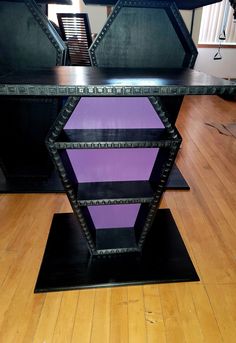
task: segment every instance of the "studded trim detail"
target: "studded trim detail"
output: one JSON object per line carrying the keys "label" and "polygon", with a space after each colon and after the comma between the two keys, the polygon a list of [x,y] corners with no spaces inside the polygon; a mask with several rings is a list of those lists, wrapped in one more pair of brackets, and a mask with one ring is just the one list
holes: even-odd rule
{"label": "studded trim detail", "polygon": [[142,86],[138,87],[132,86],[128,87],[114,86],[80,86],[72,85],[68,86],[44,85],[38,85],[0,84],[0,95],[17,95],[54,96],[107,96],[166,96],[189,95],[222,95],[227,94],[232,95],[236,94],[236,89],[235,85],[217,86],[184,86],[180,87],[172,86],[150,86],[152,87]]}

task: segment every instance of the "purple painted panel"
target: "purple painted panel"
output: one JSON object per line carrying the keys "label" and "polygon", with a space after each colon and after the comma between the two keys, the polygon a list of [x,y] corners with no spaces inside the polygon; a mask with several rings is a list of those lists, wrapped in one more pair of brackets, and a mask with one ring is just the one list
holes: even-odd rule
{"label": "purple painted panel", "polygon": [[136,128],[164,128],[163,124],[154,109],[148,98],[144,97],[82,97],[64,128],[65,129],[95,129]]}
{"label": "purple painted panel", "polygon": [[110,205],[88,206],[89,211],[96,229],[115,228],[123,228],[127,227],[131,228],[134,227],[135,222],[140,208],[140,204],[130,204],[128,205]]}
{"label": "purple painted panel", "polygon": [[118,181],[132,181],[149,180],[150,175],[159,150],[158,148],[125,148],[121,149],[67,149],[67,153],[71,162],[73,168],[75,172],[78,182],[95,182]]}

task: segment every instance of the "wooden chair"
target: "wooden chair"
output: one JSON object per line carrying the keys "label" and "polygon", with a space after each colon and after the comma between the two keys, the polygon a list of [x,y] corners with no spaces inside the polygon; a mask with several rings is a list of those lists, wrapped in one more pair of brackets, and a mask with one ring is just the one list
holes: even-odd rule
{"label": "wooden chair", "polygon": [[91,63],[88,50],[92,42],[92,38],[88,15],[87,13],[75,13],[77,14],[69,13],[58,13],[57,15],[58,21],[62,36],[63,40],[67,43],[71,65],[90,66]]}

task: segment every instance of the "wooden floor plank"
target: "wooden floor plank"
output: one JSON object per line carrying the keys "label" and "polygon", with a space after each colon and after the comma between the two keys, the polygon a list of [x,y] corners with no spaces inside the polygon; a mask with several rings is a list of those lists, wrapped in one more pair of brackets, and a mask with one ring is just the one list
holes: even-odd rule
{"label": "wooden floor plank", "polygon": [[178,302],[175,290],[175,284],[170,284],[168,285],[159,285],[159,291],[161,302],[163,317],[164,322],[165,326],[165,331],[167,342],[171,342],[182,343],[187,342],[185,336],[181,318],[178,306]]}
{"label": "wooden floor plank", "polygon": [[95,291],[94,289],[84,290],[80,291],[79,296],[76,313],[75,316],[73,332],[72,338],[72,342],[75,343],[79,342],[88,343],[90,342],[92,323],[93,323],[94,303],[95,295]]}
{"label": "wooden floor plank", "polygon": [[11,266],[16,264],[17,260],[17,253],[15,252],[7,252],[7,253],[4,251],[0,252],[0,272],[1,270],[0,277],[0,290],[2,286],[7,277],[8,273],[10,272]]}
{"label": "wooden floor plank", "polygon": [[75,323],[75,314],[77,306],[79,296],[78,291],[68,291],[63,294],[59,312],[58,315],[53,336],[52,343],[70,343],[72,339],[72,334]]}
{"label": "wooden floor plank", "polygon": [[124,343],[128,343],[128,300],[127,287],[116,287],[111,289],[111,311],[110,318],[111,316],[110,337],[110,342],[118,343],[120,342]]}
{"label": "wooden floor plank", "polygon": [[190,284],[184,283],[179,284],[174,285],[176,297],[177,305],[179,312],[179,316],[183,330],[186,342],[199,343],[204,341],[204,337],[203,337],[200,324],[195,307],[191,291]]}
{"label": "wooden floor plank", "polygon": [[147,343],[155,343],[158,337],[158,342],[162,343],[166,342],[165,323],[164,325],[163,314],[158,286],[156,285],[143,285],[144,298],[145,318],[146,322],[147,334]]}
{"label": "wooden floor plank", "polygon": [[15,234],[18,230],[18,228],[21,223],[19,220],[25,212],[25,207],[27,206],[28,200],[26,195],[6,195],[1,203],[1,227],[5,229],[0,230],[0,252],[7,249],[12,240],[14,240]]}
{"label": "wooden floor plank", "polygon": [[110,322],[111,300],[111,289],[107,288],[102,288],[100,289],[96,289],[95,294],[95,300],[93,317],[92,322],[91,338],[90,342],[93,343],[109,343],[110,341]]}
{"label": "wooden floor plank", "polygon": [[212,284],[210,285],[206,285],[206,289],[219,327],[222,336],[225,342],[230,343],[235,343],[236,331],[236,285],[232,284],[216,285]]}
{"label": "wooden floor plank", "polygon": [[195,308],[200,325],[203,338],[203,342],[214,343],[222,342],[223,338],[220,331],[215,315],[206,291],[205,286],[194,283],[194,284],[189,285],[191,292]]}
{"label": "wooden floor plank", "polygon": [[144,303],[143,290],[142,286],[134,286],[128,288],[128,317],[129,339],[129,343],[143,343],[147,342],[147,334],[146,327],[145,310]]}
{"label": "wooden floor plank", "polygon": [[[60,309],[62,298],[63,293],[61,292],[57,292],[53,293],[48,293],[45,300],[41,313],[35,333],[33,341],[34,343],[51,342],[52,342],[55,329]],[[38,296],[37,294],[36,297]]]}

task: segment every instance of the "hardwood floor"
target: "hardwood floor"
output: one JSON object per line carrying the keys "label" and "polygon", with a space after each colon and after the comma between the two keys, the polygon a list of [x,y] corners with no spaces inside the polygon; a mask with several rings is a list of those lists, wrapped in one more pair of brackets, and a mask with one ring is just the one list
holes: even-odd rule
{"label": "hardwood floor", "polygon": [[236,121],[236,102],[226,101],[216,96],[187,96],[184,100],[178,120],[177,126],[183,138],[183,144],[177,159],[177,164],[191,186],[191,191],[167,191],[160,206],[170,208],[194,264],[200,277],[200,282],[137,286],[35,294],[33,292],[48,234],[52,217],[55,212],[71,212],[69,202],[64,194],[36,194],[0,195],[0,343],[64,343],[69,342],[90,343],[131,343],[194,342],[198,343],[235,342],[236,332],[236,138],[222,135],[215,129],[204,124],[208,121],[224,123]]}

